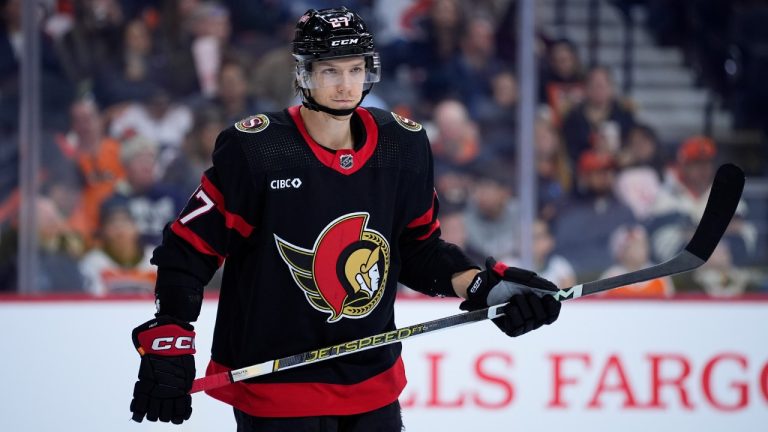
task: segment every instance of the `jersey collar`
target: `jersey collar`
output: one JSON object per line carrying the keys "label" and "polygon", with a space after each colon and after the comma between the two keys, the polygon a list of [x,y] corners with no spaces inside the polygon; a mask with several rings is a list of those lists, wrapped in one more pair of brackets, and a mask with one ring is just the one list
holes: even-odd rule
{"label": "jersey collar", "polygon": [[356,172],[364,166],[370,158],[375,150],[378,142],[378,127],[371,113],[362,107],[356,107],[355,112],[360,118],[366,131],[366,139],[363,145],[357,150],[346,150],[328,151],[319,144],[309,135],[300,113],[300,105],[289,107],[288,112],[302,136],[318,160],[324,165],[344,175],[350,175]]}

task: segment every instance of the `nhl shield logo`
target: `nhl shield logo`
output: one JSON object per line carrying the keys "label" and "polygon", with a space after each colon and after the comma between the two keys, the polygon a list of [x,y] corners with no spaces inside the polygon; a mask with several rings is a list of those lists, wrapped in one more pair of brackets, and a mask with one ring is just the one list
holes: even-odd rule
{"label": "nhl shield logo", "polygon": [[341,168],[346,169],[351,169],[354,165],[354,158],[352,154],[345,154],[340,156],[339,160],[339,164]]}
{"label": "nhl shield logo", "polygon": [[367,227],[369,213],[350,213],[340,217],[328,224],[317,237],[311,250],[290,243],[274,234],[276,245],[281,257],[288,267],[295,282],[303,292],[308,302],[314,309],[328,314],[327,322],[332,323],[344,318],[362,318],[369,315],[381,301],[385,291],[390,263],[390,249],[387,240],[379,233]]}

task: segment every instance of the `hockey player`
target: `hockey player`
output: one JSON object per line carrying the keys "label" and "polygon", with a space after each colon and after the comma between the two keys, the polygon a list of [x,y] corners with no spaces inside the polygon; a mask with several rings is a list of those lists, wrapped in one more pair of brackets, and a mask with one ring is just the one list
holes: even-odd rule
{"label": "hockey player", "polygon": [[[166,228],[162,245],[154,251],[153,261],[158,267],[156,317],[133,330],[133,341],[142,358],[130,408],[134,419],[180,423],[191,416],[190,388],[195,375],[193,323],[200,312],[204,287],[221,263],[225,263],[208,374],[221,372],[394,329],[394,303],[398,281],[428,295],[463,297],[462,310],[473,310],[509,301],[504,316],[494,321],[509,336],[517,336],[557,320],[560,304],[551,296],[537,297],[528,287],[554,291],[556,286],[528,271],[506,267],[489,259],[483,271],[470,261],[459,248],[441,240],[429,142],[420,124],[389,112],[358,107],[380,75],[379,59],[364,21],[345,8],[308,11],[298,22],[293,44],[297,85],[304,103],[279,112],[253,115],[222,131],[217,140],[212,163],[181,215]],[[208,391],[209,395],[233,406],[239,431],[400,431],[402,426],[398,398],[406,383],[400,344],[394,344],[245,381]]]}

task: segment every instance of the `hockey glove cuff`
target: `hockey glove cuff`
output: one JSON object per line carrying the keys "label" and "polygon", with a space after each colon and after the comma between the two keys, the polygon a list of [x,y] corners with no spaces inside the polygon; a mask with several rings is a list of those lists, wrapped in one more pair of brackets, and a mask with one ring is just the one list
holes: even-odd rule
{"label": "hockey glove cuff", "polygon": [[195,377],[194,348],[195,331],[192,325],[168,316],[159,316],[133,329],[132,337],[134,345],[141,356],[141,363],[130,406],[133,421],[141,422],[145,416],[150,421],[172,422],[177,425],[189,419],[192,411],[190,390]]}
{"label": "hockey glove cuff", "polygon": [[486,269],[477,274],[467,290],[468,299],[460,304],[460,309],[470,311],[504,303],[510,303],[503,308],[504,316],[494,319],[493,323],[509,336],[518,336],[540,327],[545,324],[551,324],[558,318],[561,305],[552,295],[559,289],[551,282],[540,277],[534,272],[509,266],[498,262],[489,257],[486,261]]}

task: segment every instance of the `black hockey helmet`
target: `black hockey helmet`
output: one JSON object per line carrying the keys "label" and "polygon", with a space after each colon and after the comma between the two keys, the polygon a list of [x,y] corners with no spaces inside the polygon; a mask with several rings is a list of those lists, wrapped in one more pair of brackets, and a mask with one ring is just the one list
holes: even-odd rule
{"label": "black hockey helmet", "polygon": [[364,57],[366,71],[363,83],[368,86],[363,93],[363,98],[367,95],[374,83],[380,81],[380,62],[378,54],[374,50],[373,36],[360,16],[344,7],[317,10],[311,8],[297,21],[292,48],[292,53],[297,62],[296,69],[296,79],[304,100],[303,104],[310,109],[323,111],[336,115],[349,115],[354,110],[336,110],[317,104],[312,97],[309,90],[314,87],[311,77],[312,62],[354,56]]}
{"label": "black hockey helmet", "polygon": [[318,10],[310,9],[300,18],[296,26],[293,44],[293,56],[299,61],[307,61],[357,55],[370,55],[374,54],[373,36],[368,30],[367,26],[360,16],[344,7]]}

